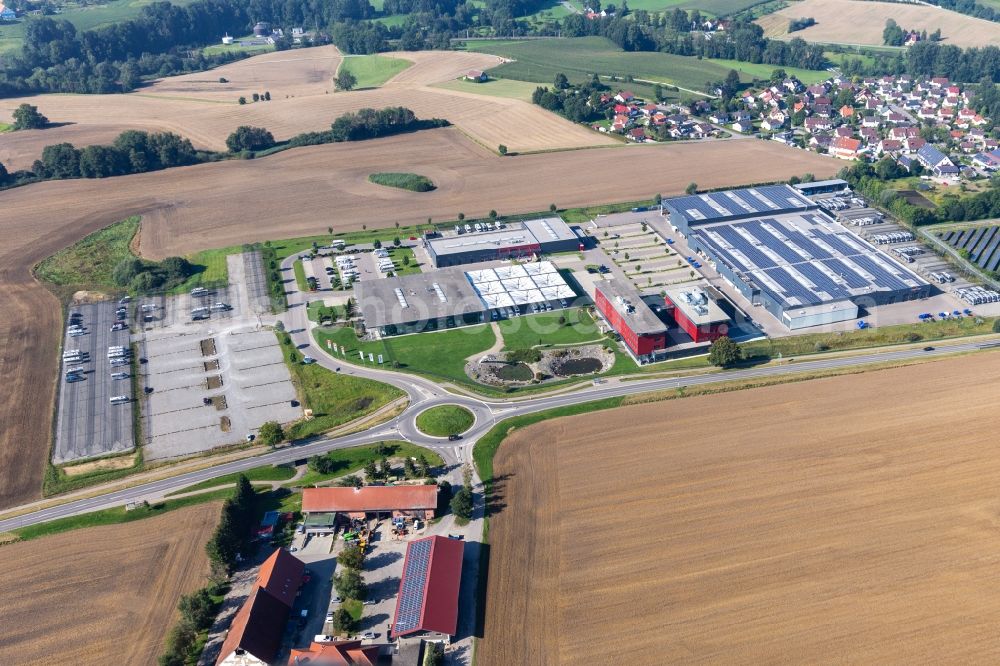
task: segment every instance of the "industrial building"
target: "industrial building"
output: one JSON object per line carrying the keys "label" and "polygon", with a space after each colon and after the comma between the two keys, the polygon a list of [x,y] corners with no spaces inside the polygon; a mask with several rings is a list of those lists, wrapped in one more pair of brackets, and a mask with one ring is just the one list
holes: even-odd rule
{"label": "industrial building", "polygon": [[376,330],[382,336],[437,330],[501,319],[543,310],[567,307],[576,296],[552,262],[543,261],[523,264],[500,265],[467,271],[451,268],[425,273],[360,282],[355,286],[361,315],[367,328]]}
{"label": "industrial building", "polygon": [[411,541],[407,546],[392,627],[390,634],[393,638],[409,638],[447,642],[457,633],[458,603],[464,552],[464,541],[441,536],[430,536]]}
{"label": "industrial building", "polygon": [[696,287],[667,288],[665,298],[667,311],[673,318],[679,327],[696,343],[708,342],[729,333],[730,318],[715,301],[710,298],[703,289]]}
{"label": "industrial building", "polygon": [[658,352],[665,349],[667,345],[667,326],[645,302],[634,288],[616,279],[611,279],[595,283],[595,305],[597,309],[620,336],[628,349],[639,363],[652,361]]}
{"label": "industrial building", "polygon": [[813,203],[788,186],[770,186],[664,200],[663,209],[676,229],[685,236],[691,249],[707,256],[719,273],[753,304],[763,306],[790,330],[854,319],[859,316],[859,306],[868,307],[928,297],[931,290],[929,283],[827,216]]}
{"label": "industrial building", "polygon": [[531,258],[542,254],[571,251],[581,249],[582,238],[558,216],[499,225],[490,225],[487,231],[482,224],[457,226],[455,233],[443,234],[439,232],[426,235],[424,241],[426,249],[436,268],[516,258]]}

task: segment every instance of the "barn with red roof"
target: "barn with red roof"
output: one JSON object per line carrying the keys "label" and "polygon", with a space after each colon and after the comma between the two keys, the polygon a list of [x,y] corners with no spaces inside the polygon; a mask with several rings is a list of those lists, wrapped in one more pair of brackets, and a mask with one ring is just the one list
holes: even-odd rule
{"label": "barn with red roof", "polygon": [[429,639],[448,640],[457,633],[458,604],[464,551],[464,541],[441,536],[431,536],[412,541],[408,544],[392,627],[391,636],[395,638],[414,637]]}

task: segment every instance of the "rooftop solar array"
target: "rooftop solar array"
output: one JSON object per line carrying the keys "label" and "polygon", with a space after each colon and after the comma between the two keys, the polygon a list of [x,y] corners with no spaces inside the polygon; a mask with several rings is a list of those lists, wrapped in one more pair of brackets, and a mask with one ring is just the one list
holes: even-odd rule
{"label": "rooftop solar array", "polygon": [[814,208],[815,204],[791,187],[786,185],[773,185],[677,197],[664,200],[663,205],[669,210],[680,214],[689,222],[717,221],[760,214],[777,214]]}
{"label": "rooftop solar array", "polygon": [[466,276],[474,289],[489,309],[503,307],[518,306],[563,299],[571,299],[576,296],[551,262],[546,261],[528,264],[516,264],[465,272]]}
{"label": "rooftop solar array", "polygon": [[433,540],[425,539],[411,542],[408,549],[404,566],[393,633],[398,635],[418,628],[421,624],[421,613],[423,608]]}
{"label": "rooftop solar array", "polygon": [[785,308],[802,307],[823,304],[881,291],[898,291],[925,286],[926,282],[897,262],[839,224],[813,214],[803,213],[700,226],[691,231],[699,244],[717,259],[770,295]]}

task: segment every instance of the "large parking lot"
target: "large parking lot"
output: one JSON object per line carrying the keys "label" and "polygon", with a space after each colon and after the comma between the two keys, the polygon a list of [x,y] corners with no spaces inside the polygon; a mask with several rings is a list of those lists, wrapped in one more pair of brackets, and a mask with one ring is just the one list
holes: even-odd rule
{"label": "large parking lot", "polygon": [[[59,377],[59,398],[53,463],[59,464],[90,457],[129,451],[133,448],[133,411],[131,401],[110,405],[111,397],[124,395],[131,398],[130,365],[111,367],[107,352],[110,346],[129,346],[129,330],[110,331],[116,320],[115,310],[118,306],[114,300],[94,303],[75,305],[69,308],[70,322],[78,322],[85,334],[75,336],[65,335],[63,350],[80,350],[80,360],[64,361]],[[79,368],[79,381],[67,381],[66,372],[67,368]],[[112,373],[122,373],[127,376],[119,380],[112,378]]]}
{"label": "large parking lot", "polygon": [[268,310],[270,303],[258,252],[227,256],[230,286],[201,293],[143,299],[140,304],[155,304],[143,326],[140,344],[143,359],[140,378],[145,391],[142,417],[146,459],[159,460],[192,454],[243,441],[265,421],[291,422],[303,414],[274,332],[259,328],[257,315]]}

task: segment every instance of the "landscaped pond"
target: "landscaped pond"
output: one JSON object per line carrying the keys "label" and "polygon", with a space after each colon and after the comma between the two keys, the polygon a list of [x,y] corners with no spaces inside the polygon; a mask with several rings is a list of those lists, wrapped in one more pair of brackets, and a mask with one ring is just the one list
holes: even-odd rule
{"label": "landscaped pond", "polygon": [[589,374],[602,371],[603,365],[602,360],[592,357],[579,357],[575,358],[569,358],[552,364],[552,371],[555,376],[565,377],[584,374]]}

